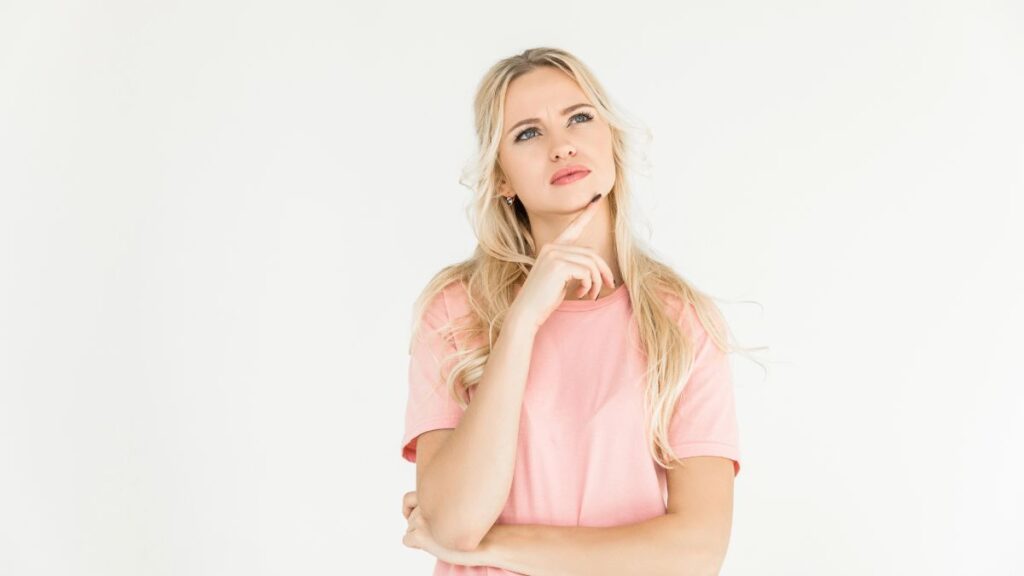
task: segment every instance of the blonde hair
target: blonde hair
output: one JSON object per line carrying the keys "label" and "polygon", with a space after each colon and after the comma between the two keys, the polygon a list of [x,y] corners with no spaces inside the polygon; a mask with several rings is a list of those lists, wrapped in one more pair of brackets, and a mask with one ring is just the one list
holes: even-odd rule
{"label": "blonde hair", "polygon": [[[413,340],[417,337],[425,307],[452,282],[463,282],[470,311],[457,325],[454,319],[440,329],[452,343],[458,343],[454,333],[463,333],[470,337],[487,335],[476,348],[458,346],[449,372],[443,375],[447,392],[464,411],[468,405],[469,389],[480,383],[493,344],[514,299],[514,284],[523,282],[535,260],[536,247],[530,229],[528,215],[520,202],[509,208],[497,192],[501,175],[498,154],[506,93],[512,80],[543,65],[560,70],[572,77],[611,128],[616,177],[611,191],[606,197],[612,215],[619,269],[629,294],[643,354],[647,360],[645,398],[647,438],[653,459],[667,469],[676,458],[668,442],[668,429],[673,410],[692,368],[696,349],[676,322],[692,301],[698,318],[715,345],[727,352],[752,350],[731,345],[727,326],[712,297],[700,291],[662,262],[633,234],[629,210],[632,192],[626,177],[631,129],[590,70],[572,54],[558,48],[542,47],[529,49],[493,64],[479,83],[474,101],[475,127],[478,143],[477,155],[461,181],[474,192],[469,214],[478,243],[471,258],[443,268],[429,282],[413,305]],[[665,302],[675,297],[682,306],[673,311]]]}

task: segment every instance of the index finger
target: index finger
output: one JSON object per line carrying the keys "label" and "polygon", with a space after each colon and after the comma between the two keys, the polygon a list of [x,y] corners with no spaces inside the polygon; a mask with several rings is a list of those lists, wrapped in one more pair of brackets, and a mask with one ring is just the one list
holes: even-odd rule
{"label": "index finger", "polygon": [[576,241],[582,232],[583,229],[596,212],[598,201],[605,195],[598,193],[592,200],[583,210],[558,236],[554,241],[556,244],[563,243],[571,243]]}

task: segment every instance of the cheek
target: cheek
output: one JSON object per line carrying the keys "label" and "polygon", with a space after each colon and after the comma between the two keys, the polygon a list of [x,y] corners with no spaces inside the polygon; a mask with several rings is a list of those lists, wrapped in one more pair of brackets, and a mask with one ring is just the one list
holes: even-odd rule
{"label": "cheek", "polygon": [[526,184],[535,181],[538,176],[543,176],[544,172],[547,167],[544,161],[543,153],[539,147],[532,147],[528,150],[516,150],[507,157],[504,164],[509,178],[513,183]]}
{"label": "cheek", "polygon": [[610,130],[606,127],[601,136],[601,144],[602,150],[604,150],[607,158],[611,158],[613,154],[613,148],[612,135]]}
{"label": "cheek", "polygon": [[616,176],[616,169],[614,159],[614,155],[612,139],[609,133],[601,144],[601,153],[603,157],[603,168],[605,180],[605,188],[610,189],[614,184]]}
{"label": "cheek", "polygon": [[609,131],[605,131],[597,136],[595,140],[595,150],[600,158],[604,169],[609,172],[614,172],[614,160],[613,145],[611,135]]}
{"label": "cheek", "polygon": [[604,160],[607,165],[609,172],[615,172],[615,153],[612,146],[611,135],[609,132],[604,138],[604,140],[601,144],[601,149],[604,156]]}

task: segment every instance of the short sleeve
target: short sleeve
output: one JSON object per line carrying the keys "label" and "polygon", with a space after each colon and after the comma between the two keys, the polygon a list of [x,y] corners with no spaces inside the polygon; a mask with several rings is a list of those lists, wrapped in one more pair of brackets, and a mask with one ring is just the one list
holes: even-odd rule
{"label": "short sleeve", "polygon": [[409,462],[415,462],[418,436],[424,432],[436,429],[455,428],[463,413],[462,409],[447,392],[441,369],[449,370],[452,364],[450,355],[456,351],[454,344],[436,331],[449,321],[446,289],[438,293],[425,307],[420,329],[413,338],[408,367],[408,392],[405,416],[405,427],[402,442],[402,457]]}
{"label": "short sleeve", "polygon": [[731,368],[728,354],[718,348],[700,323],[693,303],[689,303],[680,320],[682,330],[689,335],[696,350],[692,372],[677,402],[670,421],[669,436],[670,444],[677,458],[708,455],[724,457],[733,460],[735,477],[740,469],[739,437]]}

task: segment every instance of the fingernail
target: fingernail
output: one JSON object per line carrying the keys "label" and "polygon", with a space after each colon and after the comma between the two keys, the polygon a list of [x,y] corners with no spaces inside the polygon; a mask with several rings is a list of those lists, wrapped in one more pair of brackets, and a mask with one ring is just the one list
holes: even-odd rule
{"label": "fingernail", "polygon": [[601,196],[601,194],[599,193],[595,195],[589,203],[592,203],[598,200]]}

